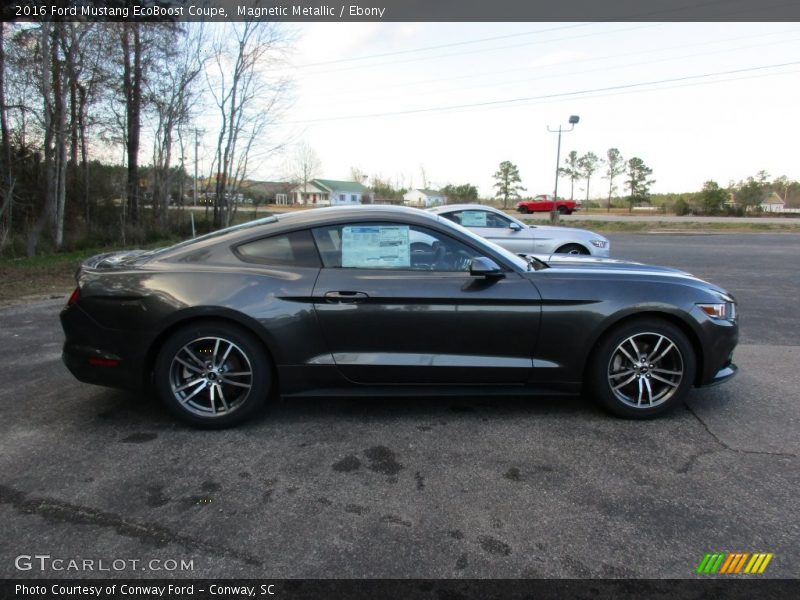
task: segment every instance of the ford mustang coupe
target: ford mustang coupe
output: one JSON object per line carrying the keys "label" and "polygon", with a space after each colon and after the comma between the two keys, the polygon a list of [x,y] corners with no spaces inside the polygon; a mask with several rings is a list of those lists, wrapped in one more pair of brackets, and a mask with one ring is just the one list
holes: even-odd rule
{"label": "ford mustang coupe", "polygon": [[158,250],[102,254],[86,261],[77,272],[78,286],[60,315],[65,334],[63,361],[78,380],[101,385],[155,391],[176,416],[198,427],[227,427],[253,416],[270,397],[519,394],[561,395],[587,392],[614,414],[629,418],[651,418],[681,403],[691,387],[721,383],[736,374],[732,358],[738,332],[735,300],[721,288],[674,269],[611,260],[563,256],[547,262],[518,256],[435,214],[409,208],[359,206],[316,209],[260,219]]}

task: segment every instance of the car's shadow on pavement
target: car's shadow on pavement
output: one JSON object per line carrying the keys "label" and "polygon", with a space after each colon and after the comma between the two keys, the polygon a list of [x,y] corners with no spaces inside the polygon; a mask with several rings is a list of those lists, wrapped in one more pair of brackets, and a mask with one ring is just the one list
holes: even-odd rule
{"label": "car's shadow on pavement", "polygon": [[[310,419],[315,421],[328,420],[331,426],[342,420],[381,423],[413,423],[439,419],[451,420],[459,418],[488,420],[520,417],[529,418],[612,418],[588,399],[580,396],[476,397],[415,397],[411,398],[383,397],[366,398],[347,397],[279,398],[273,400],[249,421],[242,424],[237,428],[253,431],[259,428],[300,424]],[[101,390],[85,399],[83,409],[94,414],[96,426],[126,424],[131,426],[160,429],[189,428],[174,418],[153,394],[128,392],[116,390]]]}

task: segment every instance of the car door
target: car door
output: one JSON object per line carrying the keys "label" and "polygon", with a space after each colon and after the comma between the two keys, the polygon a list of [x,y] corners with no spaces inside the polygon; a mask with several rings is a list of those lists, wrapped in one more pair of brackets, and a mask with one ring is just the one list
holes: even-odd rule
{"label": "car door", "polygon": [[548,254],[552,254],[555,250],[557,240],[554,238],[561,233],[554,230],[554,228],[545,226],[545,227],[530,225],[529,229],[531,233],[533,246],[533,253],[541,255]]}
{"label": "car door", "polygon": [[470,260],[486,253],[435,229],[395,222],[345,224],[315,229],[313,232],[324,264],[313,291],[313,302],[324,339],[341,374],[352,382],[368,384],[523,383],[531,377],[532,357],[540,316],[540,303],[537,288],[509,267],[501,278],[472,277],[469,271]]}
{"label": "car door", "polygon": [[555,205],[553,200],[546,196],[538,196],[533,199],[533,201],[535,204],[535,212],[548,212],[552,211]]}

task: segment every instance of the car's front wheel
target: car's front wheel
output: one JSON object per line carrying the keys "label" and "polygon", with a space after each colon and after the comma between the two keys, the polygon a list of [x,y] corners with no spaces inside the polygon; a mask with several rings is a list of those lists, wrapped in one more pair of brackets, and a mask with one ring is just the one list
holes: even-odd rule
{"label": "car's front wheel", "polygon": [[687,337],[678,327],[667,321],[659,319],[638,319],[616,329],[602,340],[593,355],[588,384],[595,398],[608,410],[621,417],[638,419],[651,418],[672,409],[683,401],[691,387],[695,377],[696,367],[695,353]]}
{"label": "car's front wheel", "polygon": [[531,212],[529,208],[525,206],[521,206],[516,210],[522,214],[528,214]]}
{"label": "car's front wheel", "polygon": [[557,255],[558,254],[585,255],[589,255],[590,253],[586,248],[578,244],[568,244],[563,246],[556,250]]}
{"label": "car's front wheel", "polygon": [[156,388],[162,400],[171,412],[183,420],[195,426],[205,428],[222,428],[241,423],[263,406],[269,394],[272,380],[270,362],[262,345],[252,334],[227,322],[208,321],[190,324],[174,333],[163,345],[156,360],[154,375]]}

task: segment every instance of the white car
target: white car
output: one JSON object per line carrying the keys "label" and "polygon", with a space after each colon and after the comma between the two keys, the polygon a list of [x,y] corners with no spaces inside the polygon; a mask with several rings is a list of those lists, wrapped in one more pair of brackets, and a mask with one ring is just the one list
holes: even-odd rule
{"label": "white car", "polygon": [[477,234],[517,254],[550,255],[555,254],[589,255],[597,257],[608,257],[610,252],[610,243],[608,239],[592,231],[575,228],[535,225],[529,225],[493,207],[475,204],[462,204],[458,205],[442,205],[428,210],[465,227]]}

